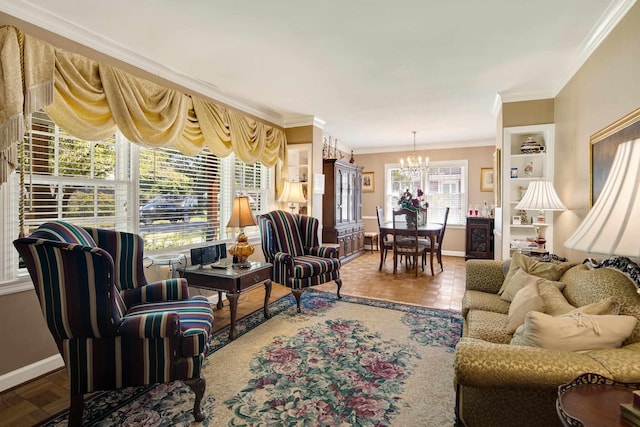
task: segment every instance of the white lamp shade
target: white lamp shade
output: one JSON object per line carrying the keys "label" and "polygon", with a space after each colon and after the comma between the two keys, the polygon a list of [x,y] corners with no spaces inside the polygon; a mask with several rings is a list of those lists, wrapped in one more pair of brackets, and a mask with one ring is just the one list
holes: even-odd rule
{"label": "white lamp shade", "polygon": [[298,182],[291,182],[285,181],[283,191],[277,202],[298,203],[302,203],[306,202],[303,191],[302,183]]}
{"label": "white lamp shade", "polygon": [[640,257],[640,139],[619,144],[615,157],[605,184],[596,202],[580,225],[564,244],[567,248],[590,253],[634,257]]}
{"label": "white lamp shade", "polygon": [[539,210],[562,211],[567,209],[560,199],[555,191],[551,182],[545,180],[531,181],[522,199],[515,207],[515,209],[522,210]]}

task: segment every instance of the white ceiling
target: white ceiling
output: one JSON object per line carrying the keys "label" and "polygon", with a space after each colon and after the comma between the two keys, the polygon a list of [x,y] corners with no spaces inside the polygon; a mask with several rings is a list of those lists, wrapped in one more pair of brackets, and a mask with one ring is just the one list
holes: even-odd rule
{"label": "white ceiling", "polygon": [[496,116],[500,102],[553,98],[636,0],[326,0],[322,1],[288,0],[192,0],[188,1],[152,0],[0,0],[0,11],[52,31],[205,94],[286,126],[309,122],[311,116],[331,135],[358,153],[406,149],[412,147],[412,130],[417,130],[417,148],[491,144],[495,140]]}

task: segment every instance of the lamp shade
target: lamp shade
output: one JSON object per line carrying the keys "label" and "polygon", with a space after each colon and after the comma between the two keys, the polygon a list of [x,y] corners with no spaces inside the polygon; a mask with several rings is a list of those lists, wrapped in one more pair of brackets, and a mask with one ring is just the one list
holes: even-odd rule
{"label": "lamp shade", "polygon": [[283,191],[278,201],[280,202],[295,203],[302,203],[306,202],[305,197],[303,191],[302,183],[298,182],[293,182],[285,181]]}
{"label": "lamp shade", "polygon": [[531,181],[522,199],[515,207],[515,209],[522,210],[539,210],[562,211],[567,209],[560,199],[555,191],[551,182],[546,180]]}
{"label": "lamp shade", "polygon": [[566,248],[592,253],[633,257],[640,257],[640,156],[640,139],[619,144],[615,157],[605,184],[598,198],[592,208],[579,226],[564,244]]}
{"label": "lamp shade", "polygon": [[251,210],[248,196],[236,196],[233,200],[233,206],[231,216],[227,225],[227,227],[235,227],[240,228],[257,225],[257,222]]}

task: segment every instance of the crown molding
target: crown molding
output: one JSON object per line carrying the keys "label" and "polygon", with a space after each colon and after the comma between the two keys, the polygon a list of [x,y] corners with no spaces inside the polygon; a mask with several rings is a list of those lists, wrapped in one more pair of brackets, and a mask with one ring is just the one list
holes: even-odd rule
{"label": "crown molding", "polygon": [[305,126],[313,126],[323,130],[326,124],[326,121],[316,116],[285,116],[283,122],[284,122],[283,127],[288,128],[298,127]]}
{"label": "crown molding", "polygon": [[553,98],[555,97],[573,77],[604,40],[619,23],[634,5],[637,0],[618,0],[611,3],[573,56],[572,64],[569,68],[564,79],[560,81],[555,89]]}
{"label": "crown molding", "polygon": [[38,27],[51,32],[130,65],[205,96],[256,117],[284,127],[283,116],[275,111],[223,92],[214,85],[201,80],[190,77],[174,69],[144,56],[124,46],[107,39],[95,33],[89,28],[81,27],[61,16],[53,14],[34,4],[19,0],[11,0],[0,5],[0,11]]}
{"label": "crown molding", "polygon": [[[502,103],[526,101],[555,98],[564,87],[574,76],[603,41],[618,24],[636,2],[636,0],[617,0],[609,5],[596,24],[573,56],[571,63],[568,67],[563,79],[551,91],[535,92],[503,91],[498,94]],[[499,111],[494,105],[493,111]]]}
{"label": "crown molding", "polygon": [[[475,141],[460,141],[436,143],[416,146],[416,152],[420,152],[430,150],[461,148],[469,148],[491,146],[495,146],[496,142],[495,140],[482,140],[478,141],[474,140]],[[408,152],[413,151],[413,145],[402,145],[404,146],[382,147],[378,147],[361,149],[357,147],[354,150],[355,155],[368,154],[402,152]]]}

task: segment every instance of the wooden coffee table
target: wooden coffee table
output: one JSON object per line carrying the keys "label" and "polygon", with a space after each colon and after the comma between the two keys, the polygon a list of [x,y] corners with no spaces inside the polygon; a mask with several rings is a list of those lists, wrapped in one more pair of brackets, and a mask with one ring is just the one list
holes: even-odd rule
{"label": "wooden coffee table", "polygon": [[272,286],[271,282],[272,264],[260,262],[250,262],[250,268],[234,268],[231,266],[223,269],[206,266],[187,267],[182,273],[191,286],[218,291],[219,298],[217,308],[221,309],[223,305],[221,295],[224,291],[230,303],[231,322],[229,336],[230,340],[234,340],[237,336],[236,327],[237,306],[239,295],[243,292],[254,288],[262,284],[265,286],[265,295],[263,311],[265,319],[270,318],[270,313],[268,309],[268,301],[270,297]]}

